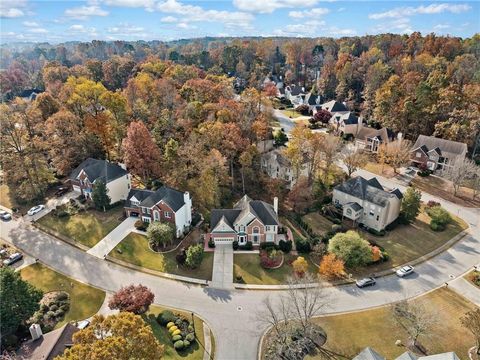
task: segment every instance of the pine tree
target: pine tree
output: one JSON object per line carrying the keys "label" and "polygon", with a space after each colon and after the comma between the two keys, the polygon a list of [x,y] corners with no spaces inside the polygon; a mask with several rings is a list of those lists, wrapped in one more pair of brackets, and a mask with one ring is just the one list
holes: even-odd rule
{"label": "pine tree", "polygon": [[92,194],[92,199],[97,209],[103,209],[103,211],[106,211],[106,207],[110,205],[111,198],[108,195],[108,190],[105,183],[106,182],[101,179],[98,180],[94,182]]}

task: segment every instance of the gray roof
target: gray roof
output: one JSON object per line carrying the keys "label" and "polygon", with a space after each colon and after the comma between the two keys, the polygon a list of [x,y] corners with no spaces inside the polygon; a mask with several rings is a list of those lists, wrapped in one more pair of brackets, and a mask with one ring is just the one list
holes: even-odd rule
{"label": "gray roof", "polygon": [[251,199],[246,195],[234,205],[233,209],[213,209],[211,213],[211,228],[213,229],[223,217],[232,228],[236,220],[242,217],[249,211],[265,225],[279,225],[278,216],[274,210],[273,206],[263,201]]}
{"label": "gray roof", "polygon": [[311,92],[309,92],[305,97],[306,103],[309,105],[318,105],[321,103],[322,97],[321,95],[314,94]]}
{"label": "gray roof", "polygon": [[129,173],[123,168],[117,164],[104,160],[89,158],[81,163],[77,168],[73,170],[70,176],[72,180],[76,179],[83,169],[86,174],[89,180],[92,184],[96,179],[102,178],[107,183],[119,178]]}
{"label": "gray roof", "polygon": [[339,185],[334,188],[336,190],[370,202],[383,207],[387,204],[387,199],[394,197],[399,197],[398,193],[394,189],[391,193],[384,190],[383,188],[376,178],[373,178],[369,180],[359,176],[351,179]]}
{"label": "gray roof", "polygon": [[455,352],[447,352],[445,353],[438,354],[432,355],[419,357],[418,360],[460,360],[458,356],[457,356]]}
{"label": "gray roof", "polygon": [[358,124],[358,118],[353,112],[347,111],[334,111],[332,115],[331,120],[334,122],[343,122],[348,125],[353,124]]}
{"label": "gray roof", "polygon": [[417,356],[414,353],[407,351],[405,352],[395,359],[396,360],[417,360]]}
{"label": "gray roof", "polygon": [[356,212],[357,212],[362,209],[364,208],[359,204],[356,202],[350,202],[346,204],[345,205],[345,206],[349,206],[350,207]]}
{"label": "gray roof", "polygon": [[166,186],[161,186],[157,191],[138,189],[131,189],[128,195],[127,201],[127,206],[133,206],[130,201],[133,196],[141,203],[138,206],[150,208],[152,207],[161,201],[165,202],[174,212],[178,211],[181,207],[185,205],[184,193],[180,191]]}
{"label": "gray roof", "polygon": [[273,149],[273,150],[267,152],[261,155],[263,156],[261,157],[268,161],[272,161],[273,160],[279,165],[286,168],[290,168],[292,165],[291,166],[291,161],[285,156],[281,150],[277,149]]}
{"label": "gray roof", "polygon": [[370,127],[364,126],[362,126],[358,132],[355,137],[356,139],[364,141],[369,138],[373,138],[377,137],[380,141],[380,142],[384,142],[389,139],[388,131],[386,128],[376,129]]}
{"label": "gray roof", "polygon": [[322,109],[326,110],[330,112],[349,111],[347,107],[342,103],[332,100],[330,101],[325,103],[321,105]]}
{"label": "gray roof", "polygon": [[305,93],[301,86],[298,86],[293,84],[289,86],[289,90],[291,95],[293,96],[297,96]]}
{"label": "gray roof", "polygon": [[378,353],[373,349],[369,347],[367,347],[355,357],[354,356],[353,360],[386,360],[385,358]]}
{"label": "gray roof", "polygon": [[442,154],[446,154],[459,155],[466,154],[467,150],[467,144],[449,140],[437,138],[432,136],[419,135],[413,147],[414,150],[421,148],[426,153],[430,150],[438,149]]}

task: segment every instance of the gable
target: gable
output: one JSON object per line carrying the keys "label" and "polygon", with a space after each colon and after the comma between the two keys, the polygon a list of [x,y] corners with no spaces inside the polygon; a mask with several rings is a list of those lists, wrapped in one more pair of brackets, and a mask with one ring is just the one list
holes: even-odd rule
{"label": "gable", "polygon": [[235,232],[235,231],[226,221],[224,217],[218,222],[218,223],[212,231],[212,233],[220,233],[231,232]]}

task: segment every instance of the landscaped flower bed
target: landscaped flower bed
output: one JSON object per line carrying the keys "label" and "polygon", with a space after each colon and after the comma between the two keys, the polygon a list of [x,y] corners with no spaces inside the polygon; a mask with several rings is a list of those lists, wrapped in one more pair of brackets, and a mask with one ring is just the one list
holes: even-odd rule
{"label": "landscaped flower bed", "polygon": [[160,325],[165,326],[170,334],[171,338],[174,348],[178,351],[187,349],[196,341],[194,327],[189,320],[184,317],[175,314],[168,310],[166,310],[158,315],[157,320]]}
{"label": "landscaped flower bed", "polygon": [[70,308],[70,297],[67,292],[59,291],[51,291],[53,292],[46,293],[40,302],[40,309],[30,318],[29,323],[32,324],[36,323],[40,325],[43,332],[48,332],[55,328],[56,324],[62,320]]}
{"label": "landscaped flower bed", "polygon": [[280,267],[283,263],[283,252],[279,250],[274,250],[276,249],[272,248],[268,250],[261,250],[259,256],[260,254],[260,262],[262,267],[266,269],[274,269]]}

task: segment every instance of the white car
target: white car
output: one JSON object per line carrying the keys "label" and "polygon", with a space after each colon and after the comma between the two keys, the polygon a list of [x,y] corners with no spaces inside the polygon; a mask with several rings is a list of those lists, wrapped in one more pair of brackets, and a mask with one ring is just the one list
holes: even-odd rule
{"label": "white car", "polygon": [[26,213],[30,216],[32,216],[36,214],[44,209],[45,209],[45,205],[38,205],[33,207]]}
{"label": "white car", "polygon": [[0,211],[0,219],[5,220],[3,221],[8,221],[12,219],[12,215],[9,213],[5,211]]}
{"label": "white car", "polygon": [[412,266],[408,265],[404,266],[396,271],[396,275],[400,277],[404,277],[413,273],[414,272],[414,268]]}
{"label": "white car", "polygon": [[18,261],[19,261],[23,258],[23,254],[19,253],[15,253],[11,255],[8,258],[3,261],[3,264],[7,266],[11,265]]}

